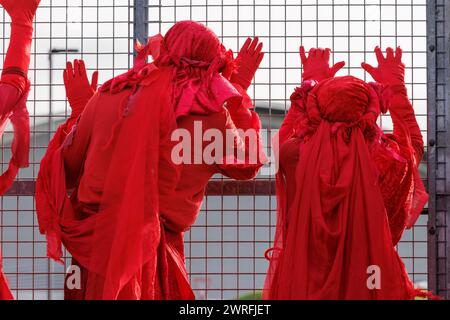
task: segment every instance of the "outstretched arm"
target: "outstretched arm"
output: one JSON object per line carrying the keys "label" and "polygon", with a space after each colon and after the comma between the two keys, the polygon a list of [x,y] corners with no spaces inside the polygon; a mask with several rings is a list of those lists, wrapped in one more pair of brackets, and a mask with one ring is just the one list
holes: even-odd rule
{"label": "outstretched arm", "polygon": [[[88,81],[85,65],[83,60],[75,60],[73,66],[69,61],[63,75],[66,92],[67,97],[72,110],[70,117],[66,120],[68,121],[59,128],[65,141],[68,134],[73,135],[67,140],[63,151],[66,174],[66,183],[68,188],[73,187],[77,181],[83,165],[87,148],[89,144],[94,118],[94,110],[91,108],[86,108],[86,106],[96,92],[98,79],[98,71],[93,73],[91,82]],[[77,124],[76,131],[72,129]]]}
{"label": "outstretched arm", "polygon": [[0,194],[3,194],[10,186],[17,175],[19,168],[28,167],[29,149],[29,117],[26,105],[26,101],[29,89],[29,82],[27,77],[30,60],[30,49],[32,40],[33,30],[32,22],[40,0],[0,0],[0,3],[10,16],[11,20],[11,33],[9,46],[4,63],[0,83],[0,137],[1,137],[9,119],[14,127],[14,137],[11,148],[12,150],[12,156],[7,169],[0,177]]}
{"label": "outstretched arm", "polygon": [[64,83],[66,91],[66,95],[72,111],[70,116],[63,126],[67,135],[70,132],[72,127],[76,122],[84,110],[88,102],[93,96],[97,90],[98,78],[98,70],[93,73],[91,82],[89,82],[85,65],[84,60],[74,60],[75,63],[67,62],[63,75]]}
{"label": "outstretched arm", "polygon": [[247,95],[247,91],[264,57],[263,48],[263,44],[256,36],[254,39],[248,38],[242,47],[236,59],[237,68],[236,72],[232,75],[230,80],[242,95],[243,97],[242,101],[233,100],[228,102],[227,107],[225,130],[225,135],[229,141],[234,141],[233,146],[227,146],[225,150],[225,163],[218,165],[219,172],[231,178],[238,180],[246,180],[255,177],[265,160],[265,157],[262,152],[261,137],[261,125],[259,117],[253,110],[253,106],[251,100]]}
{"label": "outstretched arm", "polygon": [[[87,103],[94,94],[97,86],[98,72],[94,72],[91,84],[88,79],[84,63],[82,60],[75,60],[73,64],[68,61],[63,75],[66,93],[71,109],[71,114],[64,124],[59,127],[49,144],[45,157],[50,157],[66,143],[63,153],[66,171],[66,179],[67,187],[72,188],[78,176],[83,159],[84,152],[89,140],[91,127],[89,119],[93,117],[93,112],[87,112],[83,116],[83,121],[79,121],[81,115],[83,112]],[[71,131],[78,121],[80,122],[76,133]],[[67,141],[70,133],[73,136],[68,139],[74,141]]]}
{"label": "outstretched arm", "polygon": [[226,112],[226,118],[224,134],[225,142],[232,141],[232,144],[225,143],[225,153],[224,162],[218,165],[218,169],[221,174],[236,180],[248,180],[254,178],[260,169],[267,160],[262,150],[261,131],[261,123],[259,117],[256,112],[242,109],[242,112],[236,112],[233,114]]}
{"label": "outstretched arm", "polygon": [[11,20],[11,33],[9,46],[4,63],[4,66],[1,79],[1,83],[7,83],[13,86],[19,91],[19,95],[23,94],[27,86],[27,78],[30,61],[30,53],[33,31],[33,25],[32,25],[37,8],[41,0],[0,0],[0,3],[10,16]]}
{"label": "outstretched arm", "polygon": [[[373,67],[364,62],[362,66],[378,83],[382,84],[381,101],[390,112],[394,126],[394,135],[386,135],[385,146],[380,145],[373,153],[374,161],[380,173],[379,182],[389,221],[393,244],[399,241],[405,228],[413,226],[428,198],[418,171],[418,166],[423,154],[423,142],[421,132],[416,120],[413,108],[408,98],[404,81],[405,67],[402,61],[402,50],[397,48],[395,54],[393,48],[388,48],[385,57],[378,46],[375,50],[378,62],[378,67]],[[400,156],[403,160],[399,160],[394,154]]]}
{"label": "outstretched arm", "polygon": [[423,138],[417,122],[413,107],[408,97],[404,79],[405,73],[405,66],[402,61],[402,51],[400,47],[397,48],[395,54],[393,48],[387,48],[386,58],[378,46],[375,50],[378,62],[378,67],[374,67],[364,62],[362,66],[375,80],[383,85],[383,96],[390,112],[394,127],[394,136],[397,141],[401,143],[410,136],[412,146],[414,150],[417,166],[420,162],[423,155]]}

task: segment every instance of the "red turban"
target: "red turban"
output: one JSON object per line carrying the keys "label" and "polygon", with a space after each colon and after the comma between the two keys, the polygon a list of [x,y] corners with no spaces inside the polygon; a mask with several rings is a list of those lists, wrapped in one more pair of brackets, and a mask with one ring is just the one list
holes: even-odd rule
{"label": "red turban", "polygon": [[146,64],[147,56],[151,55],[155,61],[154,65],[160,68],[173,67],[174,72],[173,79],[173,106],[177,118],[191,114],[207,114],[221,111],[225,102],[231,99],[242,99],[241,95],[228,80],[234,68],[233,52],[226,50],[212,30],[198,22],[190,21],[182,21],[175,24],[164,37],[159,34],[150,38],[145,47],[137,43],[138,55],[132,70],[107,82],[100,90],[105,91],[119,92],[126,87],[134,86],[151,71],[153,64]]}

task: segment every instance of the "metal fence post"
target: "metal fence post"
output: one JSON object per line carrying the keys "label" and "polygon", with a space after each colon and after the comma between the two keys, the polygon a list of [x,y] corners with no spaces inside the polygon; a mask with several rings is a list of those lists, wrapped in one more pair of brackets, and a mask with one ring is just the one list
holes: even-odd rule
{"label": "metal fence post", "polygon": [[450,254],[450,153],[450,23],[450,6],[448,2],[443,0],[427,1],[428,71],[428,143],[428,191],[430,195],[429,206],[428,237],[428,255],[429,289],[443,297],[450,298],[449,286],[450,259],[448,258]]}
{"label": "metal fence post", "polygon": [[148,36],[148,0],[135,0],[134,3],[134,41],[138,40],[142,43],[146,43]]}

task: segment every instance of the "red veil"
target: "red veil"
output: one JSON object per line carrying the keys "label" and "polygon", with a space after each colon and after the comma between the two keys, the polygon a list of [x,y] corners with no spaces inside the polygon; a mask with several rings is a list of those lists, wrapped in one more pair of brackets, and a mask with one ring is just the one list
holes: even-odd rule
{"label": "red veil", "polygon": [[[277,173],[278,216],[274,248],[271,249],[270,263],[263,294],[265,299],[407,299],[413,297],[416,293],[392,241],[390,226],[378,180],[378,172],[372,157],[372,151],[380,145],[382,134],[376,123],[380,110],[379,98],[373,87],[353,77],[331,78],[318,84],[306,83],[304,87],[296,90],[292,97],[291,119],[295,119],[290,128],[280,130],[280,146],[289,136],[288,131],[293,130],[300,139],[300,156],[295,175],[297,186],[294,199],[287,211],[286,190],[283,173]],[[381,288],[374,290],[367,287],[368,271],[374,265],[381,271]],[[409,211],[408,221],[414,221],[424,203],[423,198],[418,202],[421,206]],[[415,189],[423,190],[423,184],[415,185],[417,179],[411,179],[407,194]]]}
{"label": "red veil", "polygon": [[[66,145],[76,144],[77,134],[74,130],[66,140],[62,139],[64,127],[59,129],[42,161],[37,183],[36,200],[40,229],[47,236],[48,256],[60,262],[62,257],[61,242],[76,260],[89,271],[85,299],[148,299],[193,298],[192,291],[187,283],[184,262],[177,254],[164,230],[164,222],[159,213],[159,194],[175,188],[176,182],[160,178],[164,174],[176,175],[176,168],[170,164],[170,147],[166,149],[176,118],[191,112],[210,112],[222,106],[226,99],[240,96],[220,73],[230,69],[231,60],[218,39],[209,29],[195,22],[182,22],[174,25],[164,38],[159,35],[150,39],[145,47],[139,46],[139,55],[132,70],[107,82],[90,101],[80,119],[80,126],[88,112],[94,108],[96,121],[91,124],[95,128],[106,112],[116,112],[107,109],[117,108],[120,120],[110,128],[110,139],[94,153],[99,162],[107,164],[100,203],[88,206],[78,201],[77,188],[67,197],[63,151]],[[156,62],[145,64],[148,54],[152,54]],[[162,143],[169,154],[162,155]]]}

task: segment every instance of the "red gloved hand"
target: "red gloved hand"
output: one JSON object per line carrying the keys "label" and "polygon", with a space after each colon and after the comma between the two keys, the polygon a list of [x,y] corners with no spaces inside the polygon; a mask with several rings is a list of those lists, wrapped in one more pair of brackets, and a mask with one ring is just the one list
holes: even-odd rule
{"label": "red gloved hand", "polygon": [[263,43],[259,42],[258,36],[253,39],[248,38],[242,47],[236,59],[238,65],[236,70],[231,77],[230,81],[241,86],[245,91],[249,88],[253,78],[264,56],[264,52],[261,52],[263,47]]}
{"label": "red gloved hand", "polygon": [[301,60],[303,67],[303,76],[302,74],[303,81],[310,80],[315,80],[319,82],[326,79],[334,77],[337,72],[345,66],[345,62],[343,61],[337,63],[330,68],[329,63],[331,50],[329,48],[325,49],[317,48],[311,48],[307,58],[303,45],[300,48],[300,54]]}
{"label": "red gloved hand", "polygon": [[28,26],[32,24],[37,8],[41,0],[0,0],[0,3],[10,16],[13,24],[15,23]]}
{"label": "red gloved hand", "polygon": [[375,49],[375,53],[377,57],[378,63],[378,67],[376,68],[364,62],[362,64],[362,68],[370,74],[376,82],[386,85],[404,85],[405,71],[405,66],[402,62],[402,49],[399,47],[397,47],[394,57],[394,50],[391,48],[387,48],[386,52],[386,58],[384,57],[380,47],[377,46]]}
{"label": "red gloved hand", "polygon": [[65,88],[66,88],[66,95],[72,109],[72,116],[77,116],[81,114],[88,101],[89,101],[96,91],[98,82],[98,71],[93,72],[91,84],[88,79],[85,64],[83,60],[75,60],[73,66],[71,62],[67,62],[63,75]]}

